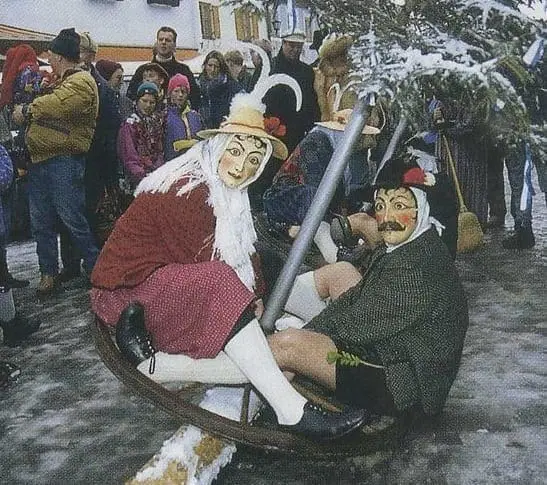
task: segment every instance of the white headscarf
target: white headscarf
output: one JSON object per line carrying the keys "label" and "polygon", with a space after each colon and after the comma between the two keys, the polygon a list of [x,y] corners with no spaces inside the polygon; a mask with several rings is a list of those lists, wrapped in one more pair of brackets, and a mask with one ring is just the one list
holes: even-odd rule
{"label": "white headscarf", "polygon": [[143,179],[135,191],[135,196],[143,192],[157,192],[166,193],[172,185],[185,176],[189,180],[177,191],[177,196],[183,196],[204,182],[209,187],[209,196],[207,203],[212,207],[216,222],[212,259],[218,259],[225,262],[232,267],[246,287],[253,290],[255,282],[255,276],[250,256],[255,252],[254,244],[257,238],[253,223],[247,191],[247,187],[259,177],[272,153],[272,146],[268,139],[262,139],[266,145],[266,151],[263,161],[254,176],[237,188],[228,188],[218,176],[218,164],[228,144],[234,135],[219,134],[195,145],[184,154],[168,162]]}
{"label": "white headscarf", "polygon": [[440,236],[445,227],[436,219],[430,216],[430,208],[425,191],[415,187],[409,187],[416,200],[417,208],[417,223],[413,232],[409,237],[409,238],[399,244],[393,245],[386,243],[386,252],[389,253],[419,237],[423,233],[430,229],[432,225],[434,226]]}

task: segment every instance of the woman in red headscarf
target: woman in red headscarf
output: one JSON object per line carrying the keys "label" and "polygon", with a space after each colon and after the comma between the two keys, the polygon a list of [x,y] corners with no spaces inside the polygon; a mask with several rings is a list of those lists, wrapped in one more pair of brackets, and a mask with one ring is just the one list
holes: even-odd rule
{"label": "woman in red headscarf", "polygon": [[27,168],[27,158],[24,137],[25,126],[15,126],[12,117],[14,106],[21,104],[30,104],[40,92],[42,79],[42,75],[40,71],[37,56],[32,47],[26,44],[21,44],[11,48],[7,51],[2,73],[2,83],[0,87],[0,109],[9,129],[13,130],[18,129],[20,135],[15,137],[12,144],[13,159],[20,173]]}
{"label": "woman in red headscarf", "polygon": [[25,104],[30,103],[39,92],[42,79],[36,54],[32,47],[26,44],[21,44],[11,48],[7,51],[4,66],[2,72],[2,84],[0,90],[0,109],[8,105]]}

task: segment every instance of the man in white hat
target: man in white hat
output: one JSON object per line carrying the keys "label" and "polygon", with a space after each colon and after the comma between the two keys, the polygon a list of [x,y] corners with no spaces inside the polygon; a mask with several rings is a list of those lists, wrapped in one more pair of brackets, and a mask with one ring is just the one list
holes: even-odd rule
{"label": "man in white hat", "polygon": [[286,87],[277,87],[270,91],[265,99],[268,114],[279,118],[287,128],[286,136],[281,137],[291,152],[312,127],[314,122],[320,120],[320,111],[316,93],[314,89],[314,73],[313,68],[300,60],[301,53],[306,39],[304,33],[294,32],[282,37],[282,46],[277,56],[273,59],[272,74],[281,73],[291,76],[298,82],[303,94],[302,109],[297,112],[295,106],[294,95]]}

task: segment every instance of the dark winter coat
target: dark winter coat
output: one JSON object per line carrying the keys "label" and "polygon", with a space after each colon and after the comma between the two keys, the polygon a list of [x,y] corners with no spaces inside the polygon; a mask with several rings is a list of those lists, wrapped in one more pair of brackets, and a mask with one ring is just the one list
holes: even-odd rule
{"label": "dark winter coat", "polygon": [[167,107],[164,146],[164,157],[166,162],[186,152],[197,140],[197,134],[202,128],[201,116],[195,111],[187,108],[181,112],[179,107],[171,105]]}
{"label": "dark winter coat", "polygon": [[86,172],[85,176],[86,190],[93,192],[96,196],[100,195],[106,185],[117,183],[118,161],[116,144],[119,129],[122,121],[119,108],[119,102],[116,92],[108,86],[107,82],[96,69],[93,65],[90,72],[97,85],[99,96],[99,110],[94,134],[90,148],[86,156]]}
{"label": "dark winter coat", "polygon": [[201,107],[199,111],[206,129],[218,128],[220,124],[228,115],[231,101],[235,94],[243,91],[242,87],[236,80],[225,74],[223,74],[213,79],[208,78],[203,74],[198,78],[201,92]]}
{"label": "dark winter coat", "polygon": [[360,283],[346,292],[311,321],[306,328],[328,335],[334,342],[339,350],[345,350],[366,360],[371,355],[377,355],[385,370],[387,385],[393,396],[396,407],[401,411],[418,404],[428,416],[441,411],[458,370],[468,321],[467,301],[454,264],[450,255],[434,229],[430,229],[416,239],[390,253],[386,253],[383,247],[375,252],[369,266]]}
{"label": "dark winter coat", "polygon": [[291,152],[313,126],[315,121],[319,121],[321,115],[316,93],[314,89],[314,72],[312,67],[300,61],[294,62],[287,59],[281,50],[274,59],[271,74],[283,73],[295,78],[302,91],[302,107],[300,111],[296,112],[296,98],[293,90],[285,86],[276,86],[268,92],[264,99],[267,108],[266,115],[278,117],[286,125],[287,131],[286,136],[281,138]]}

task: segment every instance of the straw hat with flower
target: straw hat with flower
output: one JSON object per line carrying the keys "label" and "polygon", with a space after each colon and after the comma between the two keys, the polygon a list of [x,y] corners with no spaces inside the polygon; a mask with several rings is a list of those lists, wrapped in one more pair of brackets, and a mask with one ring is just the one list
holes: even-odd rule
{"label": "straw hat with flower", "polygon": [[341,58],[345,60],[353,41],[351,36],[343,34],[342,35],[334,33],[325,37],[318,51],[318,55],[321,61]]}

